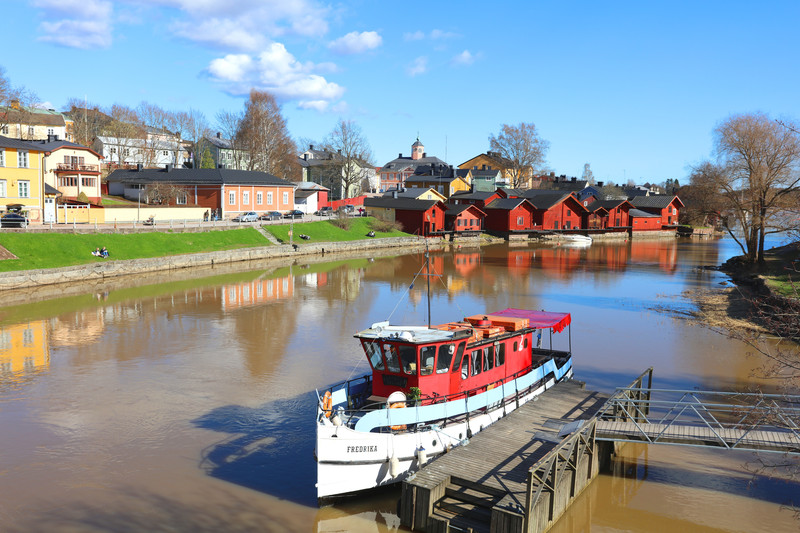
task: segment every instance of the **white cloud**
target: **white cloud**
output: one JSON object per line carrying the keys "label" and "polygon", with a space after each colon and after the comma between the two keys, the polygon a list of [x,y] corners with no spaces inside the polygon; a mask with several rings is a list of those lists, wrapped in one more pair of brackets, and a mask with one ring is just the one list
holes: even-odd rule
{"label": "white cloud", "polygon": [[423,31],[417,30],[416,32],[410,33],[405,33],[403,36],[404,40],[408,41],[421,40],[425,38],[425,35]]}
{"label": "white cloud", "polygon": [[351,32],[329,43],[328,47],[337,54],[356,54],[365,52],[378,47],[382,44],[382,38],[376,31],[366,31],[361,33],[355,32]]}
{"label": "white cloud", "polygon": [[465,50],[453,57],[452,63],[456,65],[468,66],[474,63],[477,57],[478,56],[474,55],[467,50]]}
{"label": "white cloud", "polygon": [[410,66],[409,65],[406,69],[407,74],[412,77],[425,73],[427,70],[427,63],[428,59],[424,56],[420,56],[415,59]]}
{"label": "white cloud", "polygon": [[444,31],[444,30],[435,29],[431,31],[430,38],[434,40],[440,40],[453,38],[458,37],[458,34],[451,32]]}
{"label": "white cloud", "polygon": [[247,94],[251,88],[270,91],[281,100],[296,100],[302,108],[322,110],[331,102],[340,99],[344,92],[344,88],[328,80],[316,73],[316,67],[311,63],[301,63],[280,43],[272,43],[267,49],[257,56],[251,56],[247,54],[232,54],[213,60],[209,65],[207,70],[212,78],[224,86],[227,92],[237,95]]}
{"label": "white cloud", "polygon": [[108,0],[34,0],[33,5],[41,10],[41,15],[45,20],[41,22],[39,29],[41,33],[39,40],[73,48],[85,49],[96,48],[108,48],[112,42],[112,3]]}

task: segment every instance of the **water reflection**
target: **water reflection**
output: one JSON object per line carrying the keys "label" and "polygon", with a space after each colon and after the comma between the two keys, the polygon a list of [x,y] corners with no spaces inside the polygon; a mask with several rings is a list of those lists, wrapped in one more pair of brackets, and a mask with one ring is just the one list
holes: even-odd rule
{"label": "water reflection", "polygon": [[[300,264],[276,261],[166,274],[65,289],[57,299],[9,297],[0,312],[0,426],[15,430],[0,433],[0,512],[9,531],[125,530],[120,524],[130,519],[130,530],[253,530],[384,531],[398,529],[396,487],[319,511],[314,507],[313,390],[368,370],[353,333],[378,320],[423,323],[427,320],[427,282],[422,276],[411,286],[423,263],[422,253],[396,255],[392,252],[329,262],[319,258]],[[692,305],[680,296],[686,291],[716,286],[726,279],[703,265],[716,265],[732,253],[728,242],[659,240],[592,244],[589,248],[529,244],[476,248],[458,247],[432,253],[431,312],[434,323],[512,306],[572,312],[575,373],[591,388],[606,391],[627,383],[649,365],[655,366],[655,386],[674,388],[746,388],[759,381],[751,375],[761,362],[747,356],[747,348],[681,317],[681,310]],[[742,455],[730,459],[711,451],[674,452],[647,449],[623,460],[621,473],[594,481],[565,519],[577,529],[684,530],[752,530],[767,522],[773,532],[797,525],[778,511],[781,493],[771,484],[752,501],[741,470]],[[711,507],[737,505],[736,521],[717,516]],[[758,511],[760,519],[748,521],[737,512],[740,507]],[[218,526],[225,515],[230,527]]]}

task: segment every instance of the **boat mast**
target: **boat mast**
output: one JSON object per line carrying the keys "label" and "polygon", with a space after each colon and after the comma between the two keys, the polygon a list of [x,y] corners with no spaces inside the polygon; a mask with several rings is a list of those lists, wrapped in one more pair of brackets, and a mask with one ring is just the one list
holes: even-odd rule
{"label": "boat mast", "polygon": [[425,253],[426,263],[427,294],[427,300],[428,322],[428,330],[431,326],[431,300],[430,277],[431,277],[430,270],[430,265],[428,244],[426,239],[426,249]]}

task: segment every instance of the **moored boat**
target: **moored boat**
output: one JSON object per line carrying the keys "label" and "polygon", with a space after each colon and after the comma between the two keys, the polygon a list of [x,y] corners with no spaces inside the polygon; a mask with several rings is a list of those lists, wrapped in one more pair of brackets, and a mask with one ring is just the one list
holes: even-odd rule
{"label": "moored boat", "polygon": [[318,396],[316,424],[317,499],[325,500],[401,481],[425,464],[453,447],[467,444],[472,436],[558,382],[572,376],[571,344],[560,351],[554,348],[553,333],[559,333],[570,326],[571,314],[519,309],[507,309],[494,313],[470,316],[463,320],[434,326],[400,326],[381,321],[356,334],[372,370],[364,376],[335,385]]}

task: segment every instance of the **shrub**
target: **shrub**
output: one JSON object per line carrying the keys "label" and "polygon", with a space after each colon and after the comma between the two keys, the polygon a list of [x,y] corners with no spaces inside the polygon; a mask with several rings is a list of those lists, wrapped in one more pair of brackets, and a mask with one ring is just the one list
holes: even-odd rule
{"label": "shrub", "polygon": [[403,231],[403,227],[401,223],[397,221],[391,221],[381,218],[374,218],[371,222],[371,230],[378,232],[384,232]]}
{"label": "shrub", "polygon": [[351,219],[344,211],[339,211],[335,217],[331,221],[333,225],[337,227],[346,231],[350,229],[351,225]]}

